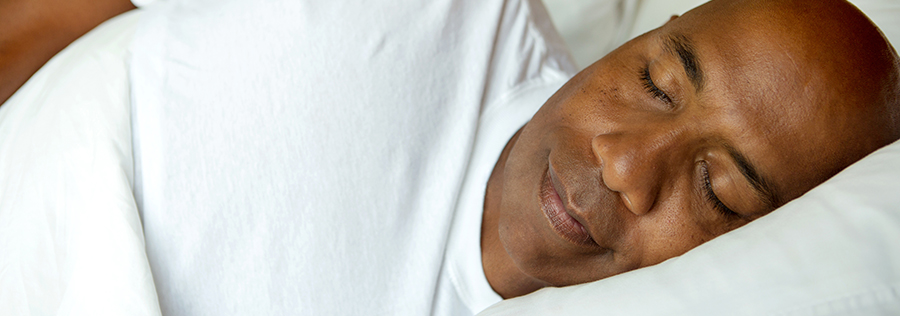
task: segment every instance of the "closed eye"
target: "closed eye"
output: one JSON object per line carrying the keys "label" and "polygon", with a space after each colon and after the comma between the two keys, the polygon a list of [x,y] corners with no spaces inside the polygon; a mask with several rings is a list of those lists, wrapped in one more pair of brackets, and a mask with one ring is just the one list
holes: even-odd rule
{"label": "closed eye", "polygon": [[701,165],[701,169],[704,193],[708,202],[718,211],[722,214],[727,217],[740,216],[739,214],[733,211],[724,204],[717,196],[713,190],[708,169],[708,164],[704,162]]}
{"label": "closed eye", "polygon": [[640,76],[643,83],[644,88],[651,96],[664,102],[669,105],[671,105],[672,101],[670,97],[664,92],[655,85],[651,77],[649,67],[644,67],[640,72]]}

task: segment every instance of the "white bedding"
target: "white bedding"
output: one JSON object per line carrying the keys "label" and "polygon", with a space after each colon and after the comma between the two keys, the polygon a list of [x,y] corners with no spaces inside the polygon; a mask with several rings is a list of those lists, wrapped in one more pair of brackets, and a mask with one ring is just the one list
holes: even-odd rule
{"label": "white bedding", "polygon": [[[159,308],[143,245],[143,237],[132,194],[131,126],[124,59],[125,47],[139,13],[129,13],[105,23],[57,55],[0,108],[0,315],[160,315]],[[645,315],[747,314],[824,315],[900,315],[900,161],[900,143],[895,143],[863,160],[820,187],[772,214],[660,265],[589,284],[559,289],[545,289],[529,296],[500,303],[482,315],[612,314]],[[888,0],[855,1],[896,44],[900,39],[900,1]],[[684,1],[641,0],[631,34],[638,34],[662,23],[668,15],[685,11]]]}
{"label": "white bedding", "polygon": [[144,250],[142,230],[131,188],[133,176],[128,85],[125,61],[126,49],[139,16],[138,12],[130,12],[110,20],[76,41],[48,62],[0,108],[0,315],[159,315],[156,293]]}
{"label": "white bedding", "polygon": [[[457,258],[480,256],[477,238],[456,252],[447,249],[459,235],[478,236],[481,216],[462,221],[456,207],[479,133],[502,124],[510,137],[575,71],[555,34],[546,30],[549,24],[537,0],[383,0],[363,3],[353,0],[274,0],[263,6],[254,1],[237,0],[202,4],[189,1],[162,3],[147,8],[132,49],[131,71],[136,193],[147,244],[146,249],[164,315],[212,315],[252,313],[266,315],[472,315],[501,299],[490,290],[477,259],[473,265]],[[457,264],[465,270],[474,274],[455,273]]]}

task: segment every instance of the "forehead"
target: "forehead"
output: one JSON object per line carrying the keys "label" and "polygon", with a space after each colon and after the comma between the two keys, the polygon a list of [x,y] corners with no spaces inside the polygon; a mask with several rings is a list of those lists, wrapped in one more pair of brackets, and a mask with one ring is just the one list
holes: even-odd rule
{"label": "forehead", "polygon": [[839,136],[834,133],[837,127],[843,125],[841,108],[830,106],[826,100],[830,99],[829,84],[815,63],[815,56],[810,56],[808,38],[798,24],[789,19],[779,18],[763,8],[747,7],[737,10],[721,2],[688,13],[660,30],[657,42],[675,34],[691,41],[705,77],[705,85],[695,99],[698,107],[703,108],[708,137],[722,139],[746,155],[784,198],[789,199],[797,196],[833,173],[836,158],[841,152]]}

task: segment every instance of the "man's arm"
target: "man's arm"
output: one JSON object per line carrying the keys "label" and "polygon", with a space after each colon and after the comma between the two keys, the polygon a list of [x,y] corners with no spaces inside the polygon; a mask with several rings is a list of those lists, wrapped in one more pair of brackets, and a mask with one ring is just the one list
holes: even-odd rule
{"label": "man's arm", "polygon": [[57,53],[73,41],[106,20],[134,8],[130,0],[0,0],[0,105],[4,102],[45,63]]}

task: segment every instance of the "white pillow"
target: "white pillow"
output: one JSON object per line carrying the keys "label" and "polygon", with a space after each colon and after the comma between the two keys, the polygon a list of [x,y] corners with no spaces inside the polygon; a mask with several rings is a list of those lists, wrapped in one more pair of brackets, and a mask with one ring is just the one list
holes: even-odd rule
{"label": "white pillow", "polygon": [[639,0],[612,0],[596,1],[574,0],[542,0],[557,30],[563,38],[576,62],[578,67],[583,68],[588,66],[629,39],[639,3]]}
{"label": "white pillow", "polygon": [[702,245],[681,256],[651,267],[637,270],[596,282],[563,288],[548,288],[526,296],[498,303],[480,315],[670,315],[900,315],[900,193],[900,141],[872,154],[818,187],[769,215]]}
{"label": "white pillow", "polygon": [[[548,288],[526,296],[499,303],[479,315],[617,315],[900,315],[900,180],[900,141],[872,154],[808,193],[767,216],[656,266],[637,270],[597,282],[564,288]],[[637,35],[660,25],[672,14],[681,14],[702,0],[648,0],[642,2],[633,35]],[[857,0],[852,2],[868,15],[895,44],[900,40],[900,0]]]}
{"label": "white pillow", "polygon": [[73,43],[50,60],[9,99],[0,108],[0,315],[160,315],[154,286],[144,248],[142,230],[132,191],[133,164],[132,158],[129,94],[125,60],[127,47],[140,14],[133,11],[107,21]]}

